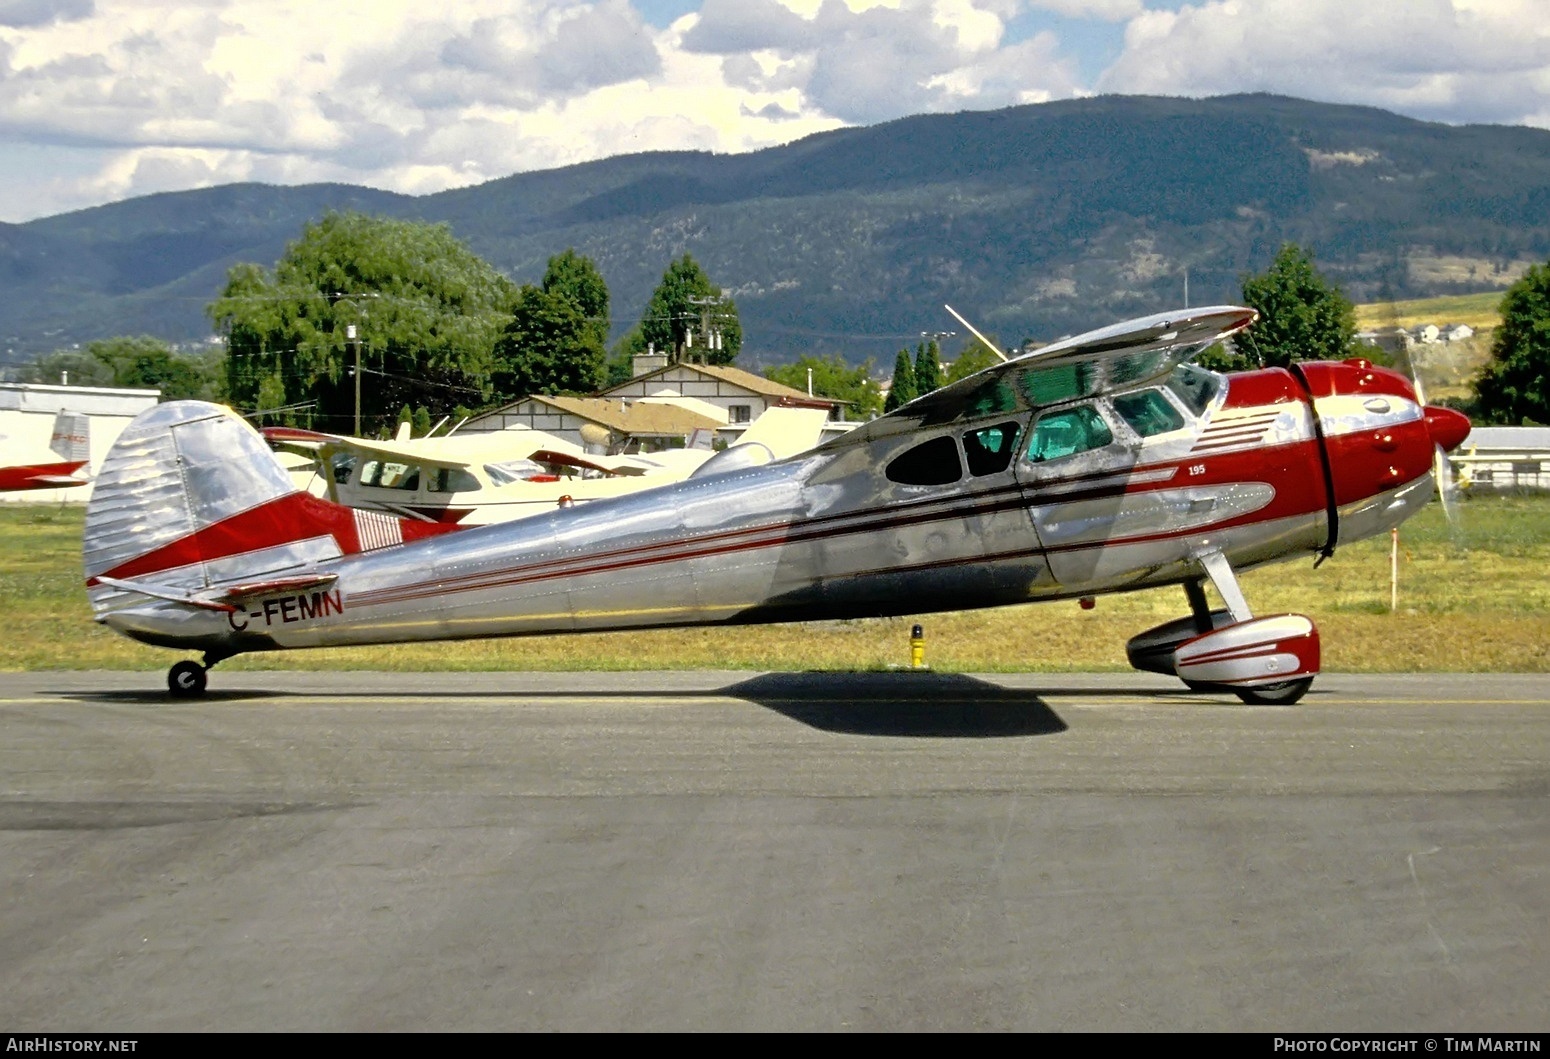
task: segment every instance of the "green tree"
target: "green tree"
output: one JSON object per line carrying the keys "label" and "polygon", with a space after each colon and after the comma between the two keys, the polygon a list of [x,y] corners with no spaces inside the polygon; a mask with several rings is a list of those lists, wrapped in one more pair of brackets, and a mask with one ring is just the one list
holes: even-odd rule
{"label": "green tree", "polygon": [[72,384],[160,390],[163,400],[194,399],[217,399],[221,394],[218,359],[207,355],[190,356],[175,352],[166,342],[147,336],[121,336],[89,342],[82,350],[64,350],[42,356],[33,364],[21,371],[21,381],[58,383],[66,372]]}
{"label": "green tree", "polygon": [[1478,406],[1473,410],[1483,422],[1514,425],[1550,423],[1550,263],[1532,266],[1525,275],[1508,289],[1500,304],[1501,324],[1493,334],[1491,357],[1473,384]]}
{"label": "green tree", "polygon": [[[228,397],[239,408],[288,409],[277,417],[288,422],[307,421],[328,430],[352,432],[356,412],[354,366],[359,359],[361,432],[369,434],[394,425],[401,405],[439,407],[482,402],[489,394],[494,347],[512,297],[511,284],[457,240],[447,226],[393,220],[352,213],[330,213],[290,244],[272,272],[254,263],[240,263],[228,271],[226,286],[207,311],[226,340]],[[316,406],[311,417],[294,410],[309,403]]]}
{"label": "green tree", "polygon": [[920,344],[917,348],[914,364],[915,390],[917,395],[924,395],[940,387],[943,382],[943,375],[940,363],[940,351],[937,341],[933,339],[928,342]]}
{"label": "green tree", "polygon": [[1001,357],[983,342],[976,338],[969,342],[964,349],[952,363],[947,373],[946,382],[953,383],[1001,362]]}
{"label": "green tree", "polygon": [[551,290],[526,285],[519,290],[512,306],[511,318],[495,346],[496,368],[492,378],[496,400],[511,401],[530,395],[593,392],[603,381],[605,351],[594,325],[580,305],[561,289]]}
{"label": "green tree", "polygon": [[545,293],[563,295],[570,298],[577,306],[593,334],[596,349],[605,350],[610,329],[609,307],[610,301],[608,288],[592,259],[576,253],[573,247],[550,258],[541,285]]}
{"label": "green tree", "polygon": [[891,412],[917,397],[915,386],[915,371],[907,349],[901,349],[897,355],[890,389],[884,407],[885,412]]}
{"label": "green tree", "polygon": [[769,379],[800,390],[807,390],[810,371],[814,395],[847,402],[848,406],[847,417],[859,421],[873,418],[881,412],[883,400],[880,388],[870,375],[875,364],[870,359],[859,367],[851,367],[839,353],[823,357],[804,355],[792,364],[766,369],[765,375]]}
{"label": "green tree", "polygon": [[1235,338],[1236,345],[1251,363],[1263,366],[1285,366],[1295,360],[1334,360],[1350,356],[1356,330],[1354,306],[1337,287],[1327,282],[1315,268],[1310,253],[1293,243],[1283,245],[1266,273],[1244,279],[1243,302],[1261,314],[1255,324]]}
{"label": "green tree", "polygon": [[652,294],[629,352],[640,352],[650,347],[667,354],[671,362],[689,360],[715,364],[731,364],[740,349],[743,337],[735,303],[713,284],[700,266],[687,252],[682,259],[673,262]]}

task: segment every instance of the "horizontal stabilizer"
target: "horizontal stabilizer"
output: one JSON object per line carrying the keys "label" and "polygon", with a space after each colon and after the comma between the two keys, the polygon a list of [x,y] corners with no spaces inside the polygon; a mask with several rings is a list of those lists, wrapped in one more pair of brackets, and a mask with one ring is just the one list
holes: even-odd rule
{"label": "horizontal stabilizer", "polygon": [[199,591],[182,590],[172,586],[159,585],[142,581],[99,576],[96,581],[109,587],[205,609],[229,612],[238,609],[234,604],[240,601],[267,595],[298,592],[333,584],[339,575],[332,573],[313,574],[221,586]]}
{"label": "horizontal stabilizer", "polygon": [[206,593],[208,597],[221,602],[233,602],[265,595],[303,591],[333,584],[338,578],[337,573],[317,573],[308,575],[273,579],[227,586],[221,586]]}

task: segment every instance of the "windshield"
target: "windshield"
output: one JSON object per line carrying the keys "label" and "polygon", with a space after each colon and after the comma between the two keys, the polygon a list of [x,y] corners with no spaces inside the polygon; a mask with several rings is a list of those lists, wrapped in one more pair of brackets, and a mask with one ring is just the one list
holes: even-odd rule
{"label": "windshield", "polygon": [[543,465],[529,458],[485,465],[485,469],[494,484],[503,485],[527,480],[547,473]]}
{"label": "windshield", "polygon": [[1197,416],[1203,413],[1220,390],[1222,381],[1220,375],[1192,364],[1182,364],[1169,376],[1166,386]]}

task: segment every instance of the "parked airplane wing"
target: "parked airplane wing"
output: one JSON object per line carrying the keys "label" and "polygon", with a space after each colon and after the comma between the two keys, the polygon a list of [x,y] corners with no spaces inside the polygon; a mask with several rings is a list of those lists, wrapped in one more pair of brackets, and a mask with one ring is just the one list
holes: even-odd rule
{"label": "parked airplane wing", "polygon": [[524,458],[542,459],[532,454],[540,451],[563,456],[568,460],[597,459],[585,456],[582,448],[546,432],[525,428],[431,438],[382,440],[331,434],[290,427],[266,427],[260,432],[271,446],[316,455],[325,460],[335,453],[343,452],[365,457],[460,469],[491,461]]}

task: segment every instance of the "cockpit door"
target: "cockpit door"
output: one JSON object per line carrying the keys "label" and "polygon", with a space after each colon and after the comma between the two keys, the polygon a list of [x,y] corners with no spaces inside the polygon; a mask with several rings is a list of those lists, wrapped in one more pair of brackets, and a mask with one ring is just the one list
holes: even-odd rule
{"label": "cockpit door", "polygon": [[1123,510],[1125,486],[1134,467],[1139,446],[1118,421],[1110,407],[1103,400],[1095,399],[1047,410],[1035,416],[1016,462],[1016,472],[1033,524],[1055,580],[1065,586],[1079,586],[1091,581],[1100,549],[1113,536],[1115,523]]}

